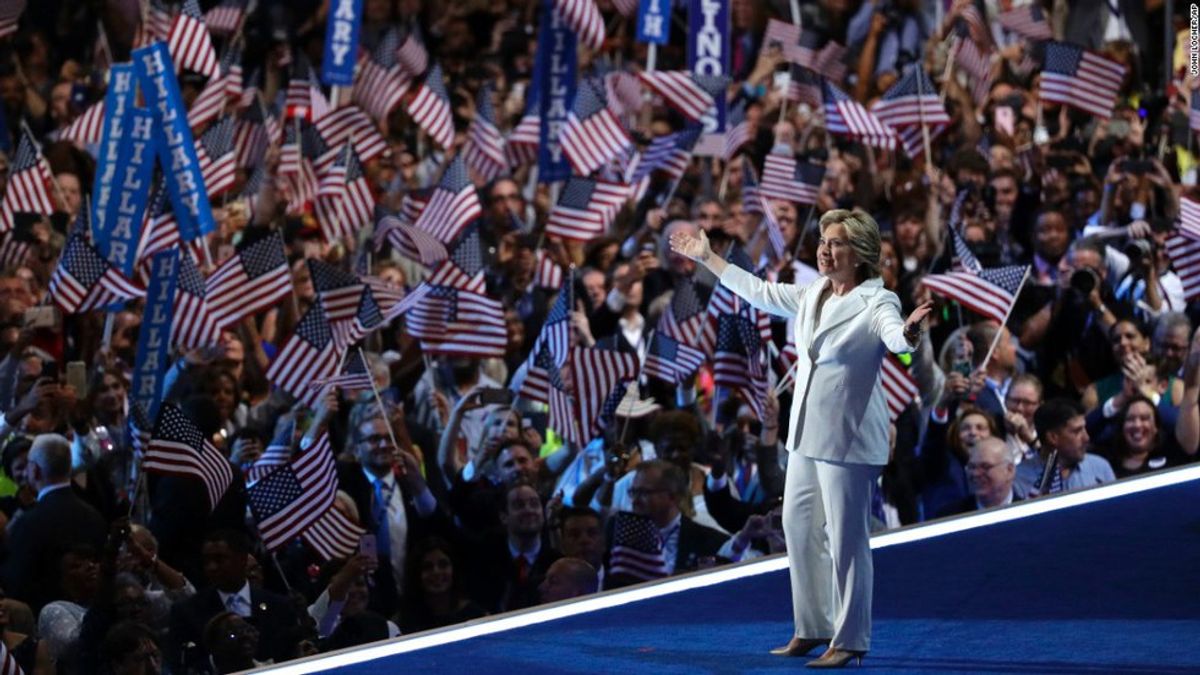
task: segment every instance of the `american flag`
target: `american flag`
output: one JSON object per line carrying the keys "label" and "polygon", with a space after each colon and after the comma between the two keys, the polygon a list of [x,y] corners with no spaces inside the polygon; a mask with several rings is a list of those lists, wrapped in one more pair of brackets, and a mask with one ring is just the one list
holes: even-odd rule
{"label": "american flag", "polygon": [[1053,38],[1052,32],[1042,8],[1036,2],[1031,4],[999,13],[997,17],[998,22],[1005,28],[1026,38],[1036,41],[1049,40]]}
{"label": "american flag", "polygon": [[639,581],[652,580],[668,576],[668,569],[665,559],[664,543],[657,527],[649,517],[621,510],[613,516],[613,538],[608,574],[613,577],[627,577]]}
{"label": "american flag", "polygon": [[982,265],[958,232],[951,226],[950,232],[953,243],[952,262],[952,271],[965,271],[977,274],[984,269]]}
{"label": "american flag", "polygon": [[742,178],[741,193],[743,209],[747,214],[763,214],[762,202],[760,197],[761,189],[756,177],[754,169],[749,159],[745,158],[742,162]]}
{"label": "american flag", "polygon": [[441,241],[448,244],[454,240],[468,224],[482,213],[482,207],[475,189],[468,177],[463,157],[456,154],[446,165],[440,180],[427,204],[414,224],[418,227],[432,234]]}
{"label": "american flag", "polygon": [[491,181],[508,171],[508,161],[505,149],[504,137],[496,126],[495,113],[492,103],[492,89],[485,85],[478,92],[475,116],[469,129],[464,151],[466,164],[485,181]]}
{"label": "american flag", "polygon": [[197,0],[184,0],[181,10],[172,23],[168,36],[168,47],[171,57],[177,68],[185,68],[210,77],[218,74],[218,59],[212,44],[211,37],[205,24]]}
{"label": "american flag", "polygon": [[388,151],[388,141],[362,109],[357,106],[344,106],[333,111],[316,121],[313,125],[323,142],[331,148],[335,148],[344,143],[352,142],[361,162],[369,162]]}
{"label": "american flag", "polygon": [[266,165],[258,165],[253,168],[243,186],[240,197],[245,203],[248,210],[250,220],[254,222],[259,214],[260,199],[263,189],[270,184],[271,177]]}
{"label": "american flag", "polygon": [[568,364],[573,381],[575,400],[579,409],[579,421],[585,444],[600,434],[605,427],[613,421],[616,409],[624,395],[626,385],[637,378],[639,373],[639,363],[636,355],[612,350],[576,346],[571,349]]}
{"label": "american flag", "polygon": [[3,642],[0,642],[0,675],[25,675],[25,673],[16,659]]}
{"label": "american flag", "polygon": [[702,366],[706,358],[703,352],[666,335],[660,331],[656,331],[652,337],[643,367],[644,371],[647,375],[659,378],[671,384],[675,384],[688,378]]}
{"label": "american flag", "polygon": [[814,110],[821,108],[823,104],[822,77],[811,69],[797,65],[792,65],[786,96],[788,100],[809,105]]}
{"label": "american flag", "polygon": [[723,157],[728,163],[736,153],[751,140],[751,133],[750,126],[745,113],[745,106],[744,101],[730,109],[728,114]]}
{"label": "american flag", "polygon": [[894,422],[909,404],[919,398],[920,390],[914,378],[895,356],[889,353],[885,355],[882,365],[880,382],[884,392],[890,420]]}
{"label": "american flag", "polygon": [[503,304],[482,294],[446,286],[428,286],[428,290],[407,314],[407,329],[412,336],[421,340],[421,348],[428,354],[463,355],[475,357],[503,357],[508,343]]}
{"label": "american flag", "polygon": [[30,248],[30,242],[22,240],[18,235],[16,230],[0,233],[0,268],[6,268],[24,265],[28,259]]}
{"label": "american flag", "polygon": [[305,403],[313,405],[321,393],[308,387],[312,381],[332,376],[337,373],[339,362],[338,354],[330,324],[322,305],[316,303],[308,309],[297,325],[295,331],[283,347],[268,369],[266,376],[268,380]]}
{"label": "american flag", "polygon": [[604,82],[608,108],[619,117],[623,117],[627,115],[634,115],[640,112],[644,103],[641,86],[638,77],[634,74],[622,71],[612,71],[604,75]]}
{"label": "american flag", "polygon": [[287,212],[293,214],[302,213],[307,205],[315,196],[319,184],[313,165],[304,152],[304,133],[300,130],[302,121],[298,118],[293,118],[293,123],[286,126],[284,140],[281,146],[277,171],[281,189],[287,200]]}
{"label": "american flag", "polygon": [[1195,239],[1200,239],[1200,202],[1197,201],[1187,196],[1180,197],[1180,229],[1184,235],[1188,235]]}
{"label": "american flag", "polygon": [[337,374],[327,378],[313,381],[310,386],[322,389],[326,387],[337,387],[346,390],[371,390],[373,385],[370,373],[360,351],[354,349],[347,352],[344,360]]}
{"label": "american flag", "polygon": [[449,96],[446,90],[441,66],[435,63],[430,69],[415,97],[408,105],[408,110],[415,122],[441,147],[448,148],[453,144],[454,134],[453,113]]}
{"label": "american flag", "polygon": [[365,533],[364,529],[350,520],[331,504],[324,514],[311,523],[309,527],[301,534],[303,541],[318,555],[324,560],[346,559],[357,550],[361,538]]}
{"label": "american flag", "polygon": [[537,159],[540,141],[540,119],[535,98],[530,93],[530,100],[526,106],[526,111],[515,127],[510,131],[506,145],[506,153],[511,166],[517,166],[533,162]]}
{"label": "american flag", "polygon": [[[535,351],[537,372],[543,374],[547,379],[546,392],[548,411],[548,427],[553,429],[567,442],[582,448],[586,443],[577,404],[562,375],[566,369],[556,366],[547,346]],[[530,376],[536,371],[531,367]],[[521,395],[529,395],[524,390]]]}
{"label": "american flag", "polygon": [[799,43],[793,50],[785,50],[785,55],[795,64],[809,69],[835,82],[841,82],[845,79],[847,67],[845,60],[847,50],[842,44],[826,39],[820,49],[816,46],[822,43],[823,36],[818,32],[804,29]]}
{"label": "american flag", "polygon": [[101,308],[131,299],[145,296],[145,290],[136,286],[107,261],[84,237],[82,233],[74,232],[65,245],[57,266],[50,279],[48,291],[50,297],[65,313],[74,314]]}
{"label": "american flag", "polygon": [[623,184],[584,178],[570,177],[562,190],[558,202],[551,211],[546,224],[546,234],[577,241],[589,241],[604,233],[629,196],[629,187]]}
{"label": "american flag", "polygon": [[358,159],[348,143],[344,148],[341,159],[319,184],[314,209],[326,239],[331,242],[345,237],[354,238],[359,230],[372,221],[376,202]]}
{"label": "american flag", "polygon": [[418,29],[412,29],[407,34],[403,42],[396,50],[396,57],[400,65],[411,77],[416,78],[424,75],[428,67],[429,57],[422,37]]}
{"label": "american flag", "polygon": [[657,331],[686,345],[693,346],[699,344],[699,334],[705,318],[705,305],[698,293],[694,282],[689,277],[677,281],[668,310],[664,311]]}
{"label": "american flag", "polygon": [[426,207],[429,203],[432,197],[436,187],[431,187],[427,188],[412,189],[406,190],[402,198],[399,214],[401,221],[410,224],[415,224]]}
{"label": "american flag", "polygon": [[135,48],[145,46],[157,40],[167,40],[172,26],[172,17],[169,8],[160,0],[150,0],[143,6],[142,22],[134,41]]}
{"label": "american flag", "polygon": [[51,195],[51,188],[54,180],[49,166],[36,142],[31,138],[27,130],[23,130],[16,153],[11,166],[6,190],[2,199],[12,213],[37,213],[49,216],[55,212],[55,205]]}
{"label": "american flag", "polygon": [[627,17],[631,17],[638,11],[638,0],[614,0],[613,5],[622,16]]}
{"label": "american flag", "polygon": [[700,75],[687,71],[641,71],[639,76],[648,89],[660,95],[668,106],[680,112],[684,117],[693,122],[697,122],[715,106],[716,97],[722,95],[727,79],[723,77]]}
{"label": "american flag", "polygon": [[1190,99],[1189,112],[1189,125],[1192,130],[1200,131],[1200,90],[1192,89],[1189,92]]}
{"label": "american flag", "polygon": [[574,32],[582,44],[595,51],[600,50],[606,37],[606,31],[605,24],[595,0],[553,0],[554,7],[562,21]]}
{"label": "american flag", "polygon": [[757,328],[750,319],[748,311],[744,310],[736,314],[728,314],[720,316],[717,323],[717,335],[714,351],[713,366],[714,384],[738,392],[758,417],[762,417],[768,386],[765,368],[762,362],[764,346]]}
{"label": "american flag", "polygon": [[1200,296],[1200,241],[1189,235],[1175,234],[1166,239],[1166,250],[1172,262],[1172,268],[1180,278],[1186,301],[1191,302]]}
{"label": "american flag", "polygon": [[13,34],[17,32],[19,19],[26,6],[26,0],[3,0],[0,4],[0,38]]}
{"label": "american flag", "polygon": [[313,283],[333,335],[333,341],[339,353],[345,350],[369,332],[382,326],[385,321],[382,311],[370,285],[352,273],[344,271],[315,259],[309,259],[308,264]]}
{"label": "american flag", "polygon": [[289,543],[305,531],[332,506],[337,492],[337,479],[333,452],[326,435],[287,463],[247,487],[247,501],[258,525],[258,529],[264,544],[269,550],[275,550]]}
{"label": "american flag", "polygon": [[977,273],[966,271],[954,271],[926,276],[921,282],[931,291],[954,301],[988,318],[1004,323],[1029,270],[1028,266],[1017,265],[990,269],[982,269]]}
{"label": "american flag", "polygon": [[553,289],[561,287],[563,279],[564,271],[561,265],[550,257],[544,249],[539,249],[536,253],[536,267],[534,281],[535,286],[540,288]]}
{"label": "american flag", "polygon": [[483,245],[478,226],[471,226],[462,233],[448,249],[448,257],[439,264],[427,278],[427,283],[436,286],[450,286],[482,294],[486,293],[485,272]]}
{"label": "american flag", "polygon": [[227,36],[234,33],[239,29],[245,9],[245,0],[223,0],[220,4],[206,12],[204,16],[205,23],[213,34],[220,36]]}
{"label": "american flag", "polygon": [[393,216],[386,216],[376,224],[375,240],[377,249],[384,241],[389,243],[408,259],[426,266],[431,267],[444,260],[448,255],[445,245],[431,234],[404,222]]}
{"label": "american flag", "polygon": [[578,88],[573,108],[568,114],[567,121],[559,135],[563,151],[576,174],[586,176],[596,171],[631,148],[632,142],[627,132],[606,105],[604,94],[596,90],[592,83],[583,80]]}
{"label": "american flag", "polygon": [[203,481],[209,500],[210,510],[215,508],[234,479],[234,471],[232,465],[204,436],[194,422],[177,405],[166,403],[160,409],[150,442],[142,461],[142,466],[147,471],[171,475],[196,477]]}
{"label": "american flag", "polygon": [[[903,127],[896,128],[900,143],[908,157],[914,160],[924,152],[924,133],[920,125],[911,125]],[[949,128],[949,124],[937,124],[928,126],[929,139],[931,143]]]}
{"label": "american flag", "polygon": [[544,320],[541,331],[535,341],[527,359],[527,368],[525,380],[521,383],[519,394],[523,398],[548,404],[551,368],[556,372],[565,364],[569,356],[570,316],[571,311],[570,302],[572,281],[568,279],[560,288],[554,304]]}
{"label": "american flag", "polygon": [[990,79],[992,53],[981,48],[970,36],[967,32],[965,26],[961,26],[954,38],[953,46],[955,54],[955,63],[977,80]]}
{"label": "american flag", "polygon": [[105,101],[102,99],[92,104],[81,114],[74,119],[69,126],[60,133],[59,139],[84,144],[91,144],[100,143],[102,138],[105,110]]}
{"label": "american flag", "polygon": [[849,136],[876,147],[891,149],[895,147],[896,136],[893,130],[884,124],[864,107],[828,80],[825,80],[823,90],[826,127],[831,133]]}
{"label": "american flag", "polygon": [[[272,443],[265,448],[262,454],[246,472],[246,479],[248,483],[262,479],[272,471],[289,463],[293,453],[293,448],[289,445]],[[291,437],[292,429],[288,428],[287,433]]]}
{"label": "american flag", "polygon": [[270,235],[240,248],[236,254],[221,264],[206,281],[206,295],[209,305],[209,310],[217,323],[223,327],[237,322],[248,316],[268,310],[292,292],[291,276],[284,250],[282,235],[277,231]]}
{"label": "american flag", "polygon": [[252,167],[263,163],[267,149],[273,145],[279,144],[283,139],[283,129],[276,118],[267,107],[260,97],[255,97],[239,117],[235,131],[235,144],[238,167]]}
{"label": "american flag", "polygon": [[220,115],[230,101],[236,102],[240,101],[242,93],[241,63],[242,53],[240,46],[232,44],[227,46],[219,64],[219,73],[208,80],[205,86],[194,100],[188,112],[188,124],[194,132]]}
{"label": "american flag", "polygon": [[165,183],[160,181],[151,192],[144,216],[137,257],[139,261],[144,261],[148,273],[149,258],[158,252],[180,245],[181,238],[177,222],[170,204]]}
{"label": "american flag", "polygon": [[1076,45],[1051,41],[1045,45],[1045,57],[1040,87],[1040,94],[1043,101],[1067,104],[1106,119],[1110,117],[1125,76],[1125,66]]}
{"label": "american flag", "polygon": [[799,25],[782,21],[770,17],[765,31],[762,44],[769,47],[772,43],[778,43],[781,49],[785,55],[800,42],[801,29]]}
{"label": "american flag", "polygon": [[205,280],[191,256],[184,251],[179,255],[175,293],[175,305],[172,319],[171,344],[184,350],[192,349],[217,344],[220,337],[220,328],[209,311],[206,296]]}
{"label": "american flag", "polygon": [[973,0],[961,10],[956,26],[967,33],[972,40],[990,51],[992,44],[992,38],[990,28],[985,20],[986,10],[979,0]]}
{"label": "american flag", "polygon": [[663,171],[674,181],[679,180],[685,173],[692,156],[693,149],[703,129],[697,125],[682,131],[658,137],[652,140],[634,170],[630,183],[637,184],[647,177],[654,171]]}
{"label": "american flag", "polygon": [[315,122],[328,113],[330,105],[320,89],[314,72],[307,58],[301,52],[293,63],[285,97],[285,118],[297,117]]}
{"label": "american flag", "polygon": [[352,99],[378,122],[385,122],[389,114],[402,100],[411,85],[411,76],[403,69],[397,56],[400,40],[398,30],[392,27],[385,33],[372,55],[363,55],[359,63],[358,76],[354,83]]}
{"label": "american flag", "polygon": [[787,245],[782,230],[775,213],[773,205],[767,200],[766,196],[760,194],[763,218],[763,223],[766,227],[769,243],[771,247],[773,256],[778,260],[782,260],[785,255]]}
{"label": "american flag", "polygon": [[816,202],[819,190],[825,174],[825,166],[795,159],[795,157],[771,153],[767,155],[764,161],[762,181],[759,190],[763,197],[796,202],[804,204],[812,204]]}
{"label": "american flag", "polygon": [[208,128],[196,143],[197,158],[209,196],[217,196],[232,188],[236,180],[237,156],[234,145],[234,131],[235,123],[232,115],[227,115]]}
{"label": "american flag", "polygon": [[894,127],[925,124],[929,125],[950,123],[950,119],[932,82],[919,63],[908,68],[903,77],[892,86],[872,107],[872,111],[879,120]]}

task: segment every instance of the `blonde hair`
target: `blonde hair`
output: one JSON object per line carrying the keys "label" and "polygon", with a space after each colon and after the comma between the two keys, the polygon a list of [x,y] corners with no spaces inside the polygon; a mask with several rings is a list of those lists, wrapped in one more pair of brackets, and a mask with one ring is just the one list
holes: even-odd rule
{"label": "blonde hair", "polygon": [[880,277],[881,237],[878,225],[869,214],[861,210],[834,209],[823,214],[819,222],[819,230],[823,234],[830,225],[841,224],[845,228],[849,245],[859,259],[861,280]]}

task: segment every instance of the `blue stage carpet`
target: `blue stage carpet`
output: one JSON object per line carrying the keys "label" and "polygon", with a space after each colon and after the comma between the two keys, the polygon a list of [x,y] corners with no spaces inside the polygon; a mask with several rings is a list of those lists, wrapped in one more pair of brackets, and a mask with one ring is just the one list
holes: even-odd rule
{"label": "blue stage carpet", "polygon": [[[875,551],[876,584],[873,646],[862,667],[881,672],[1110,673],[1200,673],[1200,481],[1184,483]],[[373,674],[382,672],[513,673],[742,673],[795,671],[804,661],[770,656],[767,651],[791,637],[790,596],[786,572],[778,571],[341,668],[339,672]]]}

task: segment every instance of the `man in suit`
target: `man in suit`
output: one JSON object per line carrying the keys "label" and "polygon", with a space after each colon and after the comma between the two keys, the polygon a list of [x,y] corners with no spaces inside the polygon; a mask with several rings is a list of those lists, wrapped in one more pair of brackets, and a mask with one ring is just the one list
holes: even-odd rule
{"label": "man in suit", "polygon": [[338,468],[338,484],[354,501],[364,527],[375,537],[379,563],[375,571],[370,603],[372,609],[388,617],[399,608],[399,597],[403,589],[407,550],[410,542],[417,541],[445,526],[441,519],[437,501],[422,476],[415,458],[412,453],[393,447],[386,420],[381,414],[362,421],[351,433],[349,450],[354,452],[358,462],[340,462]]}
{"label": "man in suit", "polygon": [[59,597],[59,572],[62,558],[71,546],[85,544],[102,551],[106,538],[107,526],[99,512],[78,497],[71,488],[71,447],[68,439],[56,434],[44,434],[36,437],[29,452],[25,480],[37,493],[37,505],[13,522],[8,533],[2,571],[3,584],[11,595],[28,603],[36,614],[46,603]]}
{"label": "man in suit", "polygon": [[677,465],[661,460],[654,460],[639,464],[629,492],[635,513],[649,517],[658,529],[663,542],[665,562],[669,575],[697,569],[703,562],[715,563],[718,554],[729,538],[725,534],[697,523],[683,514],[679,505],[692,500],[689,477]]}
{"label": "man in suit", "polygon": [[211,532],[204,539],[201,555],[204,574],[209,586],[192,597],[178,603],[171,610],[170,633],[172,644],[169,654],[174,671],[206,664],[209,656],[203,646],[206,626],[212,618],[224,612],[231,612],[246,620],[260,635],[255,659],[261,662],[269,659],[280,661],[293,657],[294,645],[288,644],[299,622],[290,600],[285,596],[251,585],[247,575],[252,548],[250,538],[240,530],[225,529]]}
{"label": "man in suit", "polygon": [[539,602],[538,588],[552,563],[561,557],[560,553],[549,544],[544,532],[544,505],[535,487],[527,478],[518,477],[504,487],[499,503],[502,529],[489,533],[473,542],[472,568],[467,586],[474,600],[490,612],[501,612],[533,606]]}
{"label": "man in suit", "polygon": [[981,440],[972,447],[966,469],[972,490],[972,494],[963,499],[946,506],[936,516],[943,517],[1006,505],[1019,500],[1014,493],[1013,486],[1016,474],[1016,468],[1011,451],[1005,441],[997,437],[989,437]]}

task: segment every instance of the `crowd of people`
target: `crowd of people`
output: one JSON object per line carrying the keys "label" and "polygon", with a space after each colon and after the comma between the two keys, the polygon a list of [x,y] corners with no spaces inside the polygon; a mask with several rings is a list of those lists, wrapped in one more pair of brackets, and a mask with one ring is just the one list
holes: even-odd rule
{"label": "crowd of people", "polygon": [[[80,314],[56,313],[44,299],[65,242],[90,207],[98,146],[60,138],[103,95],[108,64],[126,61],[150,14],[179,6],[112,1],[100,3],[30,2],[0,47],[0,187],[12,188],[24,129],[37,140],[54,177],[54,214],[9,213],[0,278],[0,598],[0,643],[26,674],[233,672],[786,550],[778,511],[788,459],[789,354],[807,359],[784,318],[772,316],[760,359],[767,387],[727,387],[709,358],[692,375],[670,382],[640,370],[595,436],[579,444],[551,425],[548,407],[521,394],[532,350],[555,307],[566,306],[570,345],[633,355],[644,363],[661,322],[686,291],[703,313],[720,283],[667,246],[672,233],[704,231],[717,253],[750,261],[751,270],[772,281],[802,284],[815,278],[816,220],[831,208],[866,210],[884,229],[880,277],[909,311],[931,298],[936,308],[912,358],[894,362],[919,393],[894,410],[889,459],[873,497],[872,524],[880,531],[1192,463],[1200,446],[1200,317],[1178,227],[1196,179],[1185,59],[1150,38],[1185,22],[1155,1],[808,0],[797,3],[730,0],[729,106],[744,108],[748,140],[732,157],[692,156],[678,178],[658,171],[590,242],[544,231],[562,187],[536,181],[535,161],[514,161],[496,178],[470,174],[483,208],[470,229],[478,235],[486,296],[503,304],[507,338],[503,358],[429,350],[400,316],[362,338],[371,387],[329,387],[312,406],[275,387],[266,374],[306,312],[322,302],[310,269],[315,260],[411,293],[431,271],[397,245],[373,242],[372,228],[335,240],[276,174],[282,152],[273,141],[254,165],[238,167],[232,196],[212,200],[217,225],[196,262],[205,273],[251,241],[280,232],[292,275],[292,297],[222,329],[218,344],[175,352],[163,399],[178,406],[231,465],[235,479],[211,508],[202,480],[139,470],[148,430],[130,424],[129,397],[146,301]],[[448,148],[435,143],[400,104],[373,121],[388,147],[361,167],[380,213],[403,213],[465,146],[482,87],[490,87],[497,127],[507,136],[523,117],[535,82],[539,2],[364,0],[360,47],[372,54],[393,30],[422,37],[429,61],[440,64],[453,111],[454,137]],[[765,37],[769,18],[800,26],[845,49],[835,83],[868,108],[914,67],[927,73],[950,118],[909,154],[900,142],[887,149],[831,128],[824,108],[796,98],[787,47]],[[292,456],[323,433],[336,460],[335,510],[367,533],[353,555],[327,561],[299,538],[271,551],[264,546],[246,491],[263,457]],[[330,2],[259,0],[216,45],[239,44],[246,87],[258,86],[268,115],[290,125],[286,93],[295,62],[320,63]],[[1029,8],[1057,38],[1126,66],[1111,117],[1044,100],[1039,43],[995,20],[1001,13]],[[1029,266],[1003,323],[924,283],[968,257],[984,269]],[[583,0],[596,5],[608,30],[600,48],[579,44],[579,78],[645,69],[648,46],[636,41],[637,12],[614,0]],[[770,199],[766,218],[745,188],[773,154],[822,166],[813,204]],[[685,128],[684,116],[640,90],[623,117],[636,147]],[[676,6],[670,41],[655,50],[658,70],[685,68],[686,7]],[[643,542],[662,559],[652,571],[610,565],[614,539]],[[178,77],[189,106],[207,79],[185,69]],[[985,56],[980,73],[954,63],[967,42]],[[331,108],[353,104],[345,87],[329,91]],[[257,169],[269,177],[242,191]]]}

